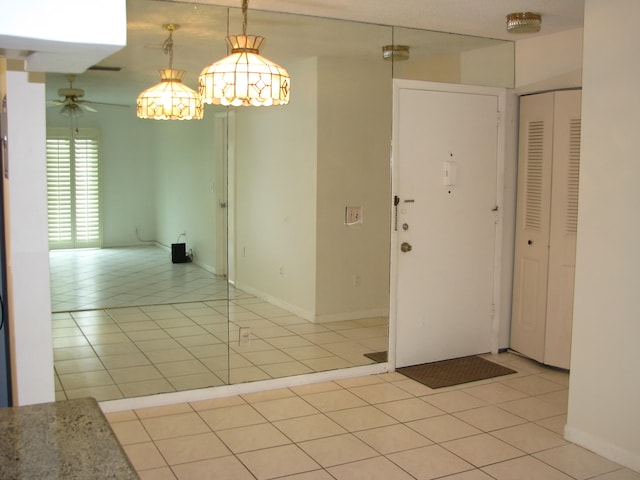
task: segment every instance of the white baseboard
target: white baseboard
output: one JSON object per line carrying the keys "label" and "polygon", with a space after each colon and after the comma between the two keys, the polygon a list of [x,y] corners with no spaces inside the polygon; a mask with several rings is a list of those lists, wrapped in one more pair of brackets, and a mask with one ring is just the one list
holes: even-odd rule
{"label": "white baseboard", "polygon": [[374,309],[370,310],[366,310],[350,312],[343,312],[331,314],[319,315],[315,316],[314,323],[324,323],[340,321],[353,320],[378,317],[388,317],[389,313],[389,309]]}
{"label": "white baseboard", "polygon": [[313,322],[314,320],[314,314],[299,307],[288,303],[278,298],[248,286],[240,285],[236,283],[234,287],[247,293],[255,296],[267,302],[290,312],[308,321]]}
{"label": "white baseboard", "polygon": [[361,376],[381,374],[391,371],[388,363],[378,363],[369,365],[322,372],[312,373],[288,377],[207,388],[196,390],[158,394],[142,397],[105,401],[98,403],[104,413],[153,407],[239,395],[276,389],[293,387],[315,383],[331,381]]}
{"label": "white baseboard", "polygon": [[624,449],[582,430],[568,425],[565,425],[564,435],[566,439],[595,453],[607,459],[617,463],[635,471],[640,472],[640,453],[634,452]]}

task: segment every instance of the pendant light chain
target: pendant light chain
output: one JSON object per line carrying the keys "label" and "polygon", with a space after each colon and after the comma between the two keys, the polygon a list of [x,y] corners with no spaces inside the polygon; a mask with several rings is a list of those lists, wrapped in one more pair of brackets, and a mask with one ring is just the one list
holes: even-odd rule
{"label": "pendant light chain", "polygon": [[169,32],[169,36],[168,37],[163,44],[162,48],[164,53],[169,55],[169,69],[173,69],[173,42],[172,35],[175,28],[173,25],[170,24],[166,27]]}
{"label": "pendant light chain", "polygon": [[242,10],[243,20],[242,29],[243,35],[246,35],[247,27],[247,18],[248,4],[248,0],[243,0],[242,3]]}

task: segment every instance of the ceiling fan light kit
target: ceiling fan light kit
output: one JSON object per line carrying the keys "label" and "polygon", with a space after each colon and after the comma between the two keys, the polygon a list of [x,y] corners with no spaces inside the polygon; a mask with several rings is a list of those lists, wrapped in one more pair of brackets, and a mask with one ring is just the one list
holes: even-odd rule
{"label": "ceiling fan light kit", "polygon": [[541,29],[541,14],[530,12],[517,12],[508,14],[506,18],[506,28],[509,33],[538,33]]}
{"label": "ceiling fan light kit", "polygon": [[182,83],[183,70],[173,69],[173,42],[172,33],[180,26],[173,24],[167,24],[162,27],[170,32],[163,45],[163,49],[170,57],[169,68],[157,71],[161,78],[161,82],[141,92],[136,101],[136,113],[138,118],[162,120],[183,120],[202,119],[204,115],[203,103],[197,92]]}

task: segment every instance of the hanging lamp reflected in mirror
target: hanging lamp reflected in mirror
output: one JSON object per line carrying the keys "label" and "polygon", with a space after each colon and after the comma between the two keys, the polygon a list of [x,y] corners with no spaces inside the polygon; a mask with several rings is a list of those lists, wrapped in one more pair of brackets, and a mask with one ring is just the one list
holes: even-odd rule
{"label": "hanging lamp reflected in mirror", "polygon": [[290,78],[288,72],[283,68],[259,54],[259,50],[264,41],[263,37],[246,34],[247,26],[247,20],[248,0],[243,0],[242,4],[243,26],[241,35],[231,35],[226,38],[231,48],[230,55],[204,68],[199,77],[199,93],[204,103],[228,106],[265,106],[286,105],[290,98]]}
{"label": "hanging lamp reflected in mirror", "polygon": [[163,44],[164,53],[169,55],[169,69],[157,70],[161,78],[161,82],[142,92],[137,99],[137,117],[145,119],[170,120],[181,120],[202,119],[204,115],[204,108],[200,97],[197,92],[182,83],[183,70],[173,69],[173,33],[179,26],[175,24],[164,24],[163,28],[169,31],[169,35]]}

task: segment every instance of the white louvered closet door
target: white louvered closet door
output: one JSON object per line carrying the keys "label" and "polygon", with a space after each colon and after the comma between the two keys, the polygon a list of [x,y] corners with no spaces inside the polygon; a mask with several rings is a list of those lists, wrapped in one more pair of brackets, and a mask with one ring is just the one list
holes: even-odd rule
{"label": "white louvered closet door", "polygon": [[568,369],[570,361],[578,197],[580,145],[580,117],[581,91],[571,90],[526,96],[521,98],[517,221],[511,339],[511,348],[542,363]]}
{"label": "white louvered closet door", "polygon": [[574,90],[555,93],[553,167],[551,197],[551,218],[549,258],[547,314],[544,363],[555,366],[568,369],[570,365],[573,308],[579,185],[581,114],[581,92]]}

